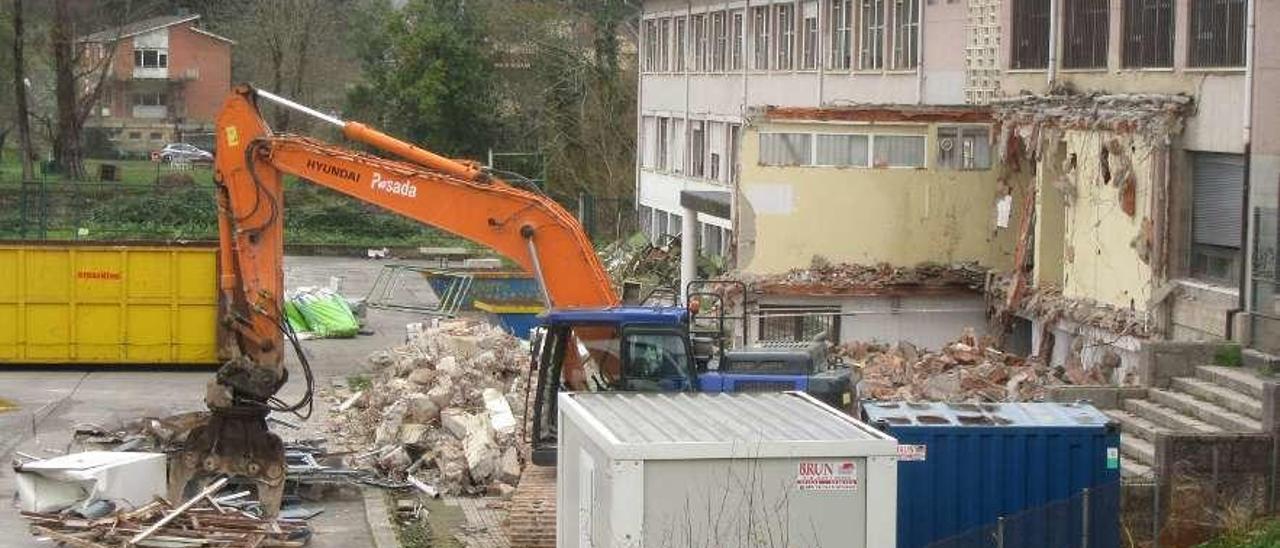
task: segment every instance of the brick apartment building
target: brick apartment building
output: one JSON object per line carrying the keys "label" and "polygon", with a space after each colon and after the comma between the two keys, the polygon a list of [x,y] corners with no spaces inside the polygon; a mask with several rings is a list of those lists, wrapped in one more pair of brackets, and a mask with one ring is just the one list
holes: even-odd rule
{"label": "brick apartment building", "polygon": [[171,142],[202,142],[212,132],[214,117],[230,87],[232,40],[200,28],[200,15],[171,15],[151,18],[94,33],[81,39],[90,63],[102,59],[104,55],[113,55],[99,107],[87,123],[89,128],[103,128],[121,155],[144,155]]}

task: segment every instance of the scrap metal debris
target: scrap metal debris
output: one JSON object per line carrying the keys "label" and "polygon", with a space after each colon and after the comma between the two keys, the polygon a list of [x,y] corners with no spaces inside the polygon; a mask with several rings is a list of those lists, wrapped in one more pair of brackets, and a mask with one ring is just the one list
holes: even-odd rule
{"label": "scrap metal debris", "polygon": [[841,345],[836,350],[862,374],[858,392],[862,398],[874,400],[934,401],[951,402],[1010,402],[1043,400],[1047,387],[1064,384],[1065,372],[991,348],[970,332],[958,340],[946,345],[938,352],[925,352],[906,342],[893,345],[860,342]]}
{"label": "scrap metal debris", "polygon": [[356,452],[349,460],[352,466],[377,472],[393,481],[406,481],[424,492],[509,495],[518,481],[526,448],[518,442],[518,426],[524,419],[528,351],[520,340],[489,324],[462,320],[437,320],[432,324],[409,324],[407,344],[370,355],[371,363],[381,370],[359,397],[340,392],[330,395],[338,410],[333,427]]}
{"label": "scrap metal debris", "polygon": [[107,548],[133,546],[160,548],[200,546],[234,548],[247,547],[299,547],[307,544],[312,531],[304,521],[293,519],[266,519],[215,501],[222,500],[212,496],[226,481],[221,480],[177,507],[162,498],[138,508],[94,518],[82,517],[70,514],[22,512],[22,516],[30,522],[32,533],[61,545],[80,548]]}

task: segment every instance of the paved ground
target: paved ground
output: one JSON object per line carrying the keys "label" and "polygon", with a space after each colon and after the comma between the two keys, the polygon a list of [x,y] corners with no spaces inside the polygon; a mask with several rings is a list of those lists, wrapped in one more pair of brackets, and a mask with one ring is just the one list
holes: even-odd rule
{"label": "paved ground", "polygon": [[[10,400],[18,409],[0,413],[0,497],[0,532],[0,548],[49,546],[23,534],[26,529],[11,498],[16,496],[12,471],[8,465],[14,450],[34,455],[54,456],[67,450],[73,425],[86,422],[110,426],[141,416],[164,416],[179,412],[203,409],[203,387],[212,375],[212,369],[126,369],[104,368],[92,369],[8,367],[0,369],[0,400]],[[404,325],[421,317],[403,312],[369,310],[368,324],[376,334],[351,340],[318,340],[302,342],[321,386],[365,370],[364,357],[372,350],[397,344],[404,340]],[[354,259],[310,257],[289,257],[286,262],[286,282],[289,287],[327,284],[330,276],[342,276],[343,293],[352,297],[365,295],[383,263]],[[320,547],[349,547],[373,545],[362,500],[324,501],[325,513],[312,521],[317,533],[312,545]],[[302,391],[301,373],[294,371],[283,393],[285,401],[294,401]],[[321,423],[325,409],[318,409],[309,426]],[[297,367],[296,358],[290,356],[290,370]]]}

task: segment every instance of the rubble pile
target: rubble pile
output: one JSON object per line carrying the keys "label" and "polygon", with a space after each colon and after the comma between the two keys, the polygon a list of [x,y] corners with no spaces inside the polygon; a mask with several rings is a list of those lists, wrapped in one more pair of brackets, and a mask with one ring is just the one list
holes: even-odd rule
{"label": "rubble pile", "polygon": [[[1072,298],[1064,296],[1060,288],[1052,285],[1046,285],[1029,289],[1015,306],[1020,313],[1040,319],[1050,326],[1064,320],[1084,326],[1094,327],[1117,335],[1148,338],[1154,335],[1153,325],[1147,314],[1132,309],[1116,307],[1087,298]],[[987,294],[987,301],[997,308],[1003,308],[1007,300],[1006,292],[1009,286],[1006,275],[991,284]]]}
{"label": "rubble pile", "polygon": [[836,351],[860,373],[859,393],[864,399],[885,400],[963,402],[1013,402],[1042,400],[1048,386],[1065,384],[1063,372],[987,347],[972,334],[967,334],[959,340],[946,345],[939,352],[924,352],[905,342],[893,346],[873,343],[850,343],[839,346]]}
{"label": "rubble pile", "polygon": [[746,280],[755,290],[769,292],[802,292],[812,294],[835,294],[850,290],[912,286],[919,287],[962,287],[979,290],[983,289],[988,269],[974,263],[958,263],[952,264],[922,263],[914,267],[896,267],[888,264],[866,265],[844,263],[832,264],[818,257],[808,269],[793,269],[781,274]]}
{"label": "rubble pile", "polygon": [[337,429],[349,441],[365,448],[354,457],[351,466],[371,468],[391,479],[405,480],[426,492],[509,495],[518,481],[526,449],[519,442],[519,424],[524,420],[528,353],[520,340],[489,324],[462,320],[436,321],[434,325],[409,324],[407,344],[372,354],[369,359],[379,371],[368,388],[352,394],[339,395],[333,401],[342,403],[335,417]]}
{"label": "rubble pile", "polygon": [[1179,94],[1122,94],[1058,92],[1047,95],[1025,95],[1004,99],[997,99],[992,102],[993,114],[1005,129],[1016,127],[1033,128],[1048,126],[1064,129],[1104,130],[1125,133],[1140,133],[1152,135],[1177,134],[1181,132],[1183,119],[1191,112],[1193,105],[1192,96]]}

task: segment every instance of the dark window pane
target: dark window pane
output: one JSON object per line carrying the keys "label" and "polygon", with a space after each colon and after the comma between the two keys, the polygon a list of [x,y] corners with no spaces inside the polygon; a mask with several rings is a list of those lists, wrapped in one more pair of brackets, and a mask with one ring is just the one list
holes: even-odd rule
{"label": "dark window pane", "polygon": [[1106,67],[1108,50],[1109,22],[1108,0],[1067,0],[1065,6],[1063,68],[1097,68]]}
{"label": "dark window pane", "polygon": [[1128,68],[1171,67],[1172,63],[1175,22],[1173,0],[1125,0],[1124,9],[1123,66]]}
{"label": "dark window pane", "polygon": [[1013,27],[1012,38],[1012,51],[1011,68],[1016,69],[1035,69],[1048,67],[1048,48],[1050,0],[1014,0],[1012,8]]}
{"label": "dark window pane", "polygon": [[1190,54],[1189,64],[1196,67],[1235,67],[1244,65],[1245,49],[1245,16],[1246,4],[1245,0],[1191,0],[1190,29],[1189,36]]}

